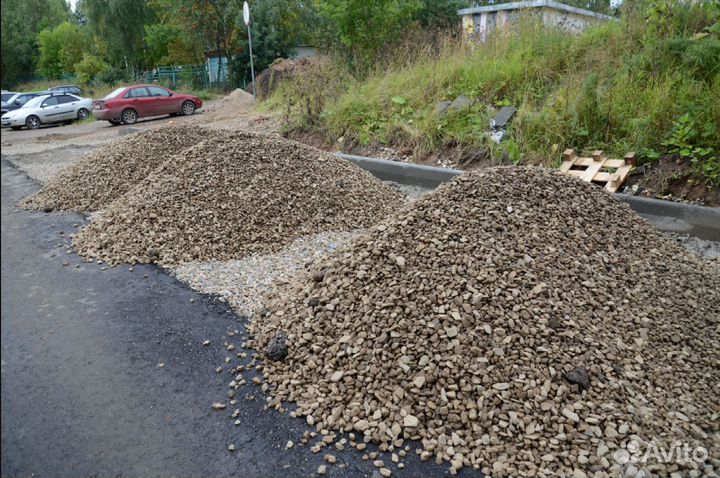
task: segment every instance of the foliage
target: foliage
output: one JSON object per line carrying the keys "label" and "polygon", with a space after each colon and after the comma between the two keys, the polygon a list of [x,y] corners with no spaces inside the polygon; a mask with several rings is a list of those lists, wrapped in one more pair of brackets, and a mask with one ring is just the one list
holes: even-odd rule
{"label": "foliage", "polygon": [[60,77],[62,73],[69,74],[75,72],[75,65],[83,59],[83,52],[86,48],[88,39],[86,34],[82,31],[78,25],[66,21],[51,29],[43,29],[38,36],[38,42],[40,55],[38,61],[37,71],[46,77],[51,79]]}
{"label": "foliage", "polygon": [[[710,182],[717,184],[720,119],[720,74],[716,50],[719,37],[705,5],[677,6],[671,21],[651,35],[641,26],[652,17],[636,5],[626,5],[621,22],[606,22],[575,36],[543,28],[532,21],[520,21],[517,35],[495,35],[482,45],[468,46],[452,39],[427,49],[416,48],[411,60],[372,72],[368,78],[351,79],[316,102],[325,106],[313,128],[333,140],[341,136],[365,143],[392,143],[421,157],[449,144],[488,149],[499,159],[537,163],[554,164],[561,150],[570,147],[580,150],[602,149],[611,157],[621,157],[630,150],[653,155],[680,154],[687,149],[698,171]],[[488,143],[488,120],[501,104],[519,107],[505,141],[496,147]],[[440,101],[453,99],[462,94],[476,100],[469,109],[444,115],[433,112]],[[688,134],[687,125],[677,119],[687,114],[692,125]]]}
{"label": "foliage", "polygon": [[363,0],[316,0],[319,13],[330,20],[338,42],[349,50],[356,69],[366,68],[383,47],[392,42],[401,35],[402,31],[422,8],[423,4],[422,0],[378,0],[371,2]]}
{"label": "foliage", "polygon": [[109,65],[97,56],[85,53],[82,60],[75,65],[75,71],[79,82],[85,84],[90,84],[97,78],[101,76],[111,69],[110,65]]}
{"label": "foliage", "polygon": [[[312,37],[312,25],[318,24],[317,11],[309,4],[295,0],[267,0],[259,2],[252,2],[251,8],[253,52],[254,67],[257,74],[269,66],[276,58],[288,58],[294,51],[295,47],[311,41]],[[244,26],[241,13],[236,21],[243,26],[243,33],[240,43],[241,52],[237,59],[238,67],[237,73],[239,77],[250,81],[250,63],[247,31]]]}
{"label": "foliage", "polygon": [[326,62],[318,64],[307,71],[311,74],[297,76],[283,82],[272,97],[266,107],[273,108],[282,108],[289,129],[297,129],[301,130],[310,129],[317,126],[322,122],[327,100],[342,93],[346,85],[351,79],[343,67],[337,63]]}
{"label": "foliage", "polygon": [[422,0],[422,7],[416,14],[415,18],[423,28],[440,29],[456,28],[458,24],[458,20],[457,11],[476,3],[465,0]]}
{"label": "foliage", "polygon": [[94,36],[94,41],[97,51],[115,67],[121,67],[131,71],[150,66],[144,43],[145,30],[144,26],[152,22],[154,18],[154,13],[145,0],[79,0],[77,8],[81,15],[87,20],[87,24]]}
{"label": "foliage", "polygon": [[68,19],[68,8],[64,0],[2,0],[0,4],[1,30],[1,49],[0,53],[2,64],[0,78],[4,87],[29,77],[34,73],[38,58],[38,51],[36,42],[38,33],[45,29],[54,27]]}
{"label": "foliage", "polygon": [[[172,3],[173,11],[177,13],[176,20],[191,37],[197,38],[207,51],[214,51],[229,59],[228,70],[233,71],[237,68],[235,64],[237,54],[240,53],[241,29],[236,21],[241,10],[241,3],[237,0],[177,0]],[[218,69],[222,64],[218,62]]]}
{"label": "foliage", "polygon": [[668,152],[689,160],[712,183],[720,187],[720,157],[717,150],[710,145],[713,141],[713,136],[717,136],[718,130],[711,124],[705,124],[704,128],[699,128],[688,112],[679,118],[673,125],[672,131],[662,145],[666,147]]}

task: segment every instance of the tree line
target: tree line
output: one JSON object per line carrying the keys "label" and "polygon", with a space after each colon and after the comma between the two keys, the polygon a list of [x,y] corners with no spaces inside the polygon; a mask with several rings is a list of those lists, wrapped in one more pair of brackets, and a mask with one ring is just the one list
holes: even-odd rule
{"label": "tree line", "polygon": [[[180,65],[203,64],[209,51],[229,59],[228,71],[231,84],[238,84],[249,77],[249,55],[247,33],[242,17],[242,0],[79,0],[73,11],[63,0],[2,0],[1,82],[4,88],[39,76],[49,79],[59,78],[63,75],[75,75],[83,84],[97,81],[108,83],[132,79],[137,73],[162,65]],[[259,72],[277,58],[286,57],[299,45],[306,44],[343,55],[356,69],[366,68],[388,45],[401,39],[408,29],[458,29],[457,9],[479,2],[461,0],[251,0],[254,63]],[[568,3],[600,10],[609,8],[608,0],[573,0]]]}

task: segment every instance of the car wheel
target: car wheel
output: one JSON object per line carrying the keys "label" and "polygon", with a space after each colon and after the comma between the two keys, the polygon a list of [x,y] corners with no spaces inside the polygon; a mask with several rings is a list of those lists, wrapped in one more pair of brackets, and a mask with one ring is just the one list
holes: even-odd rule
{"label": "car wheel", "polygon": [[128,108],[122,112],[121,117],[122,123],[127,124],[133,124],[137,122],[138,117],[137,112],[133,109]]}
{"label": "car wheel", "polygon": [[181,111],[183,115],[187,116],[191,115],[195,113],[196,108],[195,104],[191,101],[185,101],[182,105]]}
{"label": "car wheel", "polygon": [[87,109],[83,108],[78,109],[77,118],[80,121],[87,119],[90,115],[90,113]]}
{"label": "car wheel", "polygon": [[22,129],[22,126],[11,126],[11,129],[14,130],[18,130]]}
{"label": "car wheel", "polygon": [[30,129],[37,129],[40,127],[41,123],[38,117],[34,115],[31,115],[26,118],[26,126]]}

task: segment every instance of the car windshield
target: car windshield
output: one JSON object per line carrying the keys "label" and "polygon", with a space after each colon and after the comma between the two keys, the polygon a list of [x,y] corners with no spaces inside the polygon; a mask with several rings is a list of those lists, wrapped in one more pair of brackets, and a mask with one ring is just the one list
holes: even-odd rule
{"label": "car windshield", "polygon": [[38,107],[41,103],[43,99],[47,97],[48,96],[39,96],[31,99],[25,103],[22,107],[23,108],[29,108]]}
{"label": "car windshield", "polygon": [[17,94],[13,93],[2,93],[2,102],[6,102],[11,98]]}
{"label": "car windshield", "polygon": [[108,95],[103,98],[106,99],[111,99],[115,98],[119,95],[124,91],[126,90],[126,87],[121,87],[108,94]]}

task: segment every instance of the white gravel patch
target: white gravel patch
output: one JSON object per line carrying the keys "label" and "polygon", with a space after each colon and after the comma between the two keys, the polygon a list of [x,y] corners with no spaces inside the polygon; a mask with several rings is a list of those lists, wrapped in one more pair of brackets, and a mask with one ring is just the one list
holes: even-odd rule
{"label": "white gravel patch", "polygon": [[241,315],[249,316],[263,308],[264,298],[275,293],[278,286],[286,282],[300,270],[320,257],[346,245],[363,231],[358,230],[350,232],[325,232],[312,236],[300,237],[278,253],[272,254],[259,254],[251,255],[239,260],[182,263],[169,269],[177,278],[200,292],[214,294],[226,301]]}

